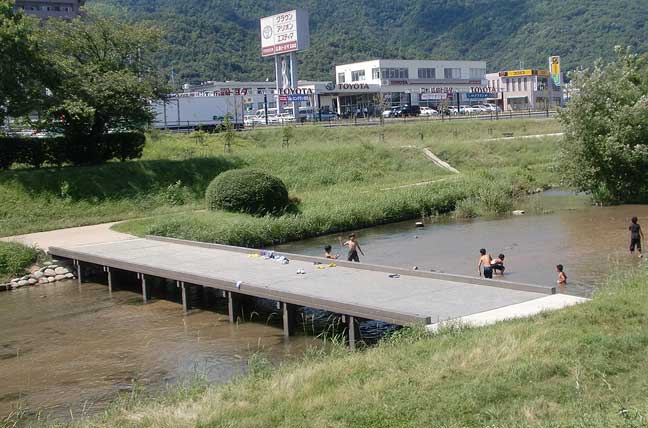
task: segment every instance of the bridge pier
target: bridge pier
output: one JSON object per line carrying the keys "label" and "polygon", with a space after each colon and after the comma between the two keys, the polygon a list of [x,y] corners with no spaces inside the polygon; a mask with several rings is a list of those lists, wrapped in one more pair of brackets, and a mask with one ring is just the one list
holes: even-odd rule
{"label": "bridge pier", "polygon": [[76,265],[77,270],[77,274],[78,284],[82,284],[82,269],[81,262],[78,260],[74,260],[74,264]]}
{"label": "bridge pier", "polygon": [[294,335],[296,331],[297,323],[297,306],[292,304],[282,303],[283,313],[283,326],[284,336],[288,337]]}
{"label": "bridge pier", "polygon": [[360,338],[359,321],[353,316],[343,316],[344,318],[343,322],[346,322],[347,326],[347,335],[349,348],[352,350],[355,350],[357,341],[361,339]]}
{"label": "bridge pier", "polygon": [[110,295],[111,293],[112,295],[112,273],[109,266],[104,266],[103,269],[107,274],[108,290]]}
{"label": "bridge pier", "polygon": [[241,304],[241,296],[238,294],[227,290],[228,306],[228,312],[229,322],[233,323],[236,322],[238,314],[240,313],[242,305]]}
{"label": "bridge pier", "polygon": [[176,281],[177,286],[181,288],[181,296],[182,300],[183,312],[185,315],[188,311],[188,307],[186,290],[185,283],[182,281]]}
{"label": "bridge pier", "polygon": [[137,278],[141,280],[141,288],[143,300],[143,302],[145,305],[148,301],[148,297],[146,281],[145,275],[140,273],[137,273]]}

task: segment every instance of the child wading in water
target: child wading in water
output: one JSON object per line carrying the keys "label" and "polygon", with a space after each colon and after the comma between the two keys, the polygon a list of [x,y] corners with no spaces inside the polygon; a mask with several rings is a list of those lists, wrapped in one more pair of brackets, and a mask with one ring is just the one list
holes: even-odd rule
{"label": "child wading in water", "polygon": [[567,284],[567,276],[564,272],[564,268],[562,264],[560,264],[556,266],[556,270],[558,274],[557,284],[561,285],[563,286]]}
{"label": "child wading in water", "polygon": [[[358,250],[364,257],[365,255],[356,239],[355,233],[351,233],[348,240],[341,245],[348,247],[349,250],[347,260],[352,261],[359,262]],[[341,237],[339,237],[340,242],[341,244]]]}
{"label": "child wading in water", "polygon": [[481,278],[482,273],[481,269],[483,265],[483,270],[484,278],[491,279],[493,278],[493,269],[491,265],[492,263],[492,259],[491,255],[487,253],[486,249],[481,248],[479,252],[480,252],[480,257],[478,261],[478,272]]}
{"label": "child wading in water", "polygon": [[337,259],[339,258],[339,254],[332,255],[332,249],[331,245],[327,245],[324,247],[325,253],[325,258],[330,259]]}
{"label": "child wading in water", "polygon": [[631,236],[630,248],[630,253],[634,254],[635,247],[637,249],[639,258],[642,258],[642,246],[641,241],[644,237],[641,227],[638,223],[637,217],[632,217],[631,221],[631,225],[629,227],[630,232]]}

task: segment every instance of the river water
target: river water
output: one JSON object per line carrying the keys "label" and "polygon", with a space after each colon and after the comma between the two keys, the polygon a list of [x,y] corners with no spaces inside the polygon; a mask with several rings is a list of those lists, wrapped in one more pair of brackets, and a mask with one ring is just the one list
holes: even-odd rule
{"label": "river water", "polygon": [[[211,382],[224,382],[245,371],[249,356],[260,350],[275,363],[301,355],[308,346],[323,346],[312,334],[284,339],[277,317],[269,324],[263,315],[258,321],[232,325],[228,322],[223,301],[212,310],[198,309],[184,317],[179,303],[159,298],[144,306],[135,290],[115,290],[111,296],[102,284],[69,282],[22,289],[0,294],[0,419],[20,405],[32,410],[42,410],[52,417],[67,418],[99,412],[121,391],[130,391],[136,384],[151,392],[158,392],[166,386],[201,376]],[[479,248],[485,247],[493,254],[506,253],[507,280],[540,284],[555,284],[555,264],[564,263],[570,283],[562,292],[588,296],[613,268],[634,268],[640,262],[627,253],[629,218],[636,214],[648,226],[648,206],[591,207],[587,198],[568,196],[562,193],[550,193],[531,198],[521,207],[531,212],[555,211],[547,214],[491,219],[457,220],[450,218],[434,219],[422,229],[415,228],[413,221],[361,230],[358,235],[366,255],[362,260],[370,263],[474,275]],[[337,236],[328,236],[280,246],[276,250],[321,256],[323,246],[329,242],[340,253]]]}
{"label": "river water", "polygon": [[[641,264],[637,257],[630,257],[628,250],[630,217],[635,216],[648,227],[648,205],[628,205],[609,207],[593,207],[586,196],[554,191],[530,197],[518,207],[530,213],[546,213],[541,215],[512,216],[500,218],[481,218],[464,220],[445,217],[427,220],[424,228],[416,228],[413,220],[358,231],[357,236],[367,257],[361,257],[361,262],[405,268],[419,267],[417,269],[477,276],[477,264],[480,248],[486,248],[494,257],[501,253],[506,255],[506,280],[555,286],[557,264],[563,264],[569,279],[568,284],[561,292],[589,297],[597,285],[604,281],[611,270],[632,268]],[[274,250],[310,255],[323,255],[323,247],[328,244],[344,258],[347,252],[339,246],[338,236],[324,236],[294,243],[276,246]]]}

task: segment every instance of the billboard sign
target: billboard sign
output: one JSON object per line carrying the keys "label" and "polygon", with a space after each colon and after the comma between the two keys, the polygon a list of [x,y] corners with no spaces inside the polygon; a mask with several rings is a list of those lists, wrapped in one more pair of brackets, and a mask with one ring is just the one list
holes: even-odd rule
{"label": "billboard sign", "polygon": [[261,52],[262,56],[272,56],[307,49],[310,43],[308,17],[307,11],[297,9],[260,19],[261,41]]}
{"label": "billboard sign", "polygon": [[551,56],[549,62],[551,79],[555,87],[561,87],[561,77],[560,56]]}

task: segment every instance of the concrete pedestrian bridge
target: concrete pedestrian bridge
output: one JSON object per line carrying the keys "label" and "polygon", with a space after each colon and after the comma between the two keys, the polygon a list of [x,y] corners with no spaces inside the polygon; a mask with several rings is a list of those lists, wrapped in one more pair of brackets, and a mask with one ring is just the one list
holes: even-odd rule
{"label": "concrete pedestrian bridge", "polygon": [[[433,330],[441,323],[449,321],[463,321],[475,324],[484,324],[512,317],[526,316],[543,310],[563,307],[586,299],[556,294],[556,287],[525,284],[364,264],[282,253],[274,254],[274,258],[269,258],[259,250],[157,237],[148,237],[102,243],[67,247],[50,247],[49,252],[53,257],[73,260],[80,283],[84,278],[84,270],[91,266],[106,273],[109,290],[113,288],[115,272],[127,272],[136,276],[141,283],[142,296],[145,303],[149,300],[147,281],[157,278],[175,281],[182,296],[183,308],[187,311],[186,287],[190,285],[220,290],[227,299],[230,322],[236,319],[241,300],[247,297],[265,298],[276,301],[283,312],[284,333],[291,336],[295,330],[295,309],[300,306],[320,309],[343,315],[348,325],[349,340],[352,347],[357,337],[357,323],[359,319],[377,320],[400,325],[423,323]],[[289,260],[288,264],[281,264],[282,256]]]}

